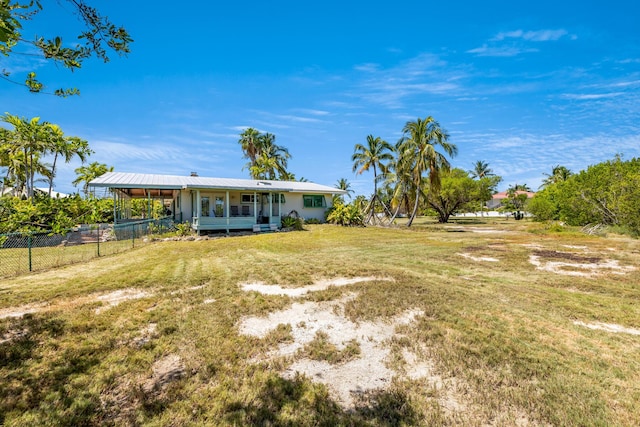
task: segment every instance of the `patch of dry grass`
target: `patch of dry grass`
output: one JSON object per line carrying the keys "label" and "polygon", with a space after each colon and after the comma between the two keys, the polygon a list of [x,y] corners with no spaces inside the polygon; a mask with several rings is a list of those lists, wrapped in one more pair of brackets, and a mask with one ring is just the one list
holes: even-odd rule
{"label": "patch of dry grass", "polygon": [[[117,424],[304,425],[632,425],[640,424],[640,337],[614,328],[640,329],[640,242],[617,236],[595,237],[572,233],[548,233],[533,223],[478,218],[461,220],[445,226],[422,220],[411,229],[347,228],[309,225],[307,231],[247,236],[192,242],[161,242],[57,270],[5,280],[0,285],[0,312],[32,306],[33,313],[0,319],[0,425],[100,424],[112,422]],[[297,302],[332,302],[352,292],[356,296],[345,301],[341,314],[352,323],[387,321],[410,309],[423,312],[410,326],[398,327],[386,365],[400,373],[384,388],[358,395],[351,412],[340,407],[326,386],[301,375],[285,378],[282,374],[295,359],[264,357],[292,340],[292,325],[283,324],[264,337],[242,335],[239,330],[240,320],[249,316],[264,318]],[[308,287],[323,278],[385,278],[321,290],[296,297],[242,291],[240,284],[258,282],[292,288]],[[536,254],[543,260],[598,264],[611,259],[625,270],[603,269],[594,277],[569,276],[539,269],[529,259]],[[301,352],[317,359],[330,360],[337,366],[366,355],[355,345],[338,348],[321,334]],[[144,293],[144,297],[120,300],[114,307],[94,297],[128,289]],[[428,376],[412,375],[412,366],[422,366]],[[608,330],[584,325],[613,324]]]}

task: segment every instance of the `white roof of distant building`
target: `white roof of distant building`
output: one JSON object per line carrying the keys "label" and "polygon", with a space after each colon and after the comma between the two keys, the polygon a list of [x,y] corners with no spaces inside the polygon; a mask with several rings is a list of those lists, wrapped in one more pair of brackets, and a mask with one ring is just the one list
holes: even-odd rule
{"label": "white roof of distant building", "polygon": [[88,184],[93,187],[122,188],[173,189],[220,189],[252,191],[293,192],[345,194],[346,191],[331,187],[309,182],[259,180],[186,176],[182,176],[117,172],[108,172],[92,181]]}

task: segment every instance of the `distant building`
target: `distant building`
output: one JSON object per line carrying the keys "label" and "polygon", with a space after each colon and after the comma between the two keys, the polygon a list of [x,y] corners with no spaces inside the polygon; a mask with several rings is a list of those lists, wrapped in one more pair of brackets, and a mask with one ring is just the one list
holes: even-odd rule
{"label": "distant building", "polygon": [[[506,191],[500,192],[493,195],[491,200],[487,202],[487,208],[490,210],[495,210],[502,206],[504,199],[508,199],[508,195]],[[528,199],[529,199],[535,196],[535,192],[530,192],[518,190],[516,193],[518,195],[522,194],[526,194]]]}
{"label": "distant building", "polygon": [[[0,196],[10,195],[15,196],[17,195],[23,197],[27,197],[26,191],[22,191],[17,194],[15,188],[11,187],[3,187]],[[47,195],[50,193],[48,188],[37,187],[33,189],[35,194],[43,195]],[[55,191],[51,190],[51,198],[65,198],[70,196],[68,194]]]}

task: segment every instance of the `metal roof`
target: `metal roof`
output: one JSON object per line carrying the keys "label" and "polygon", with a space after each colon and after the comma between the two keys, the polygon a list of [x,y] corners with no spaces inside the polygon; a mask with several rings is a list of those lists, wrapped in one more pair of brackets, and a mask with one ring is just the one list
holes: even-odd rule
{"label": "metal roof", "polygon": [[88,185],[94,187],[121,188],[170,189],[209,189],[232,190],[290,192],[319,193],[345,194],[347,191],[310,182],[258,180],[189,176],[182,176],[117,172],[109,172],[91,181]]}

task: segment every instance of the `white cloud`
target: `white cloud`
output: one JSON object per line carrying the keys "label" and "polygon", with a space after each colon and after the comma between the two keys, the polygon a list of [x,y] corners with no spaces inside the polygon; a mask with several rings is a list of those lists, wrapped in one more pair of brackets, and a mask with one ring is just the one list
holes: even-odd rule
{"label": "white cloud", "polygon": [[562,29],[552,30],[524,31],[519,29],[514,31],[502,32],[496,35],[491,41],[502,41],[508,39],[520,39],[528,41],[540,42],[547,41],[555,41],[569,34],[566,30]]}
{"label": "white cloud", "polygon": [[485,43],[483,46],[476,48],[468,50],[467,53],[474,54],[478,56],[497,57],[511,57],[519,55],[523,53],[528,53],[537,52],[537,49],[529,48],[523,48],[512,46],[489,46]]}
{"label": "white cloud", "polygon": [[562,94],[562,98],[574,100],[589,100],[606,99],[618,97],[625,94],[621,92],[611,92],[613,93],[591,94]]}

